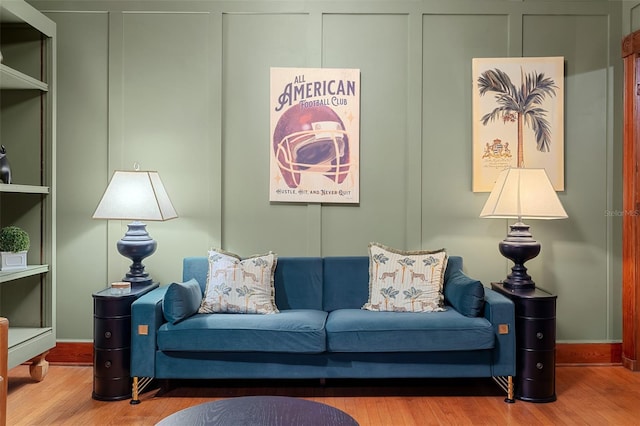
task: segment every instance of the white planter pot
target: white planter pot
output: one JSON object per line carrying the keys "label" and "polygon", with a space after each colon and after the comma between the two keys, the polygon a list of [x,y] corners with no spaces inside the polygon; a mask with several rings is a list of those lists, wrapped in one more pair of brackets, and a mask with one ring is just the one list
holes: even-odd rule
{"label": "white planter pot", "polygon": [[26,258],[27,254],[27,251],[23,251],[21,252],[0,252],[0,258],[1,262],[0,269],[1,271],[18,270],[27,269],[27,262]]}

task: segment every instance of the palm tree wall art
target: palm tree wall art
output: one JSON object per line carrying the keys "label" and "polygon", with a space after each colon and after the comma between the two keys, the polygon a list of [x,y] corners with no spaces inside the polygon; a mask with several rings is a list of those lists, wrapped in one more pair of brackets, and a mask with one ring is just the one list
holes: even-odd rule
{"label": "palm tree wall art", "polygon": [[474,98],[473,106],[474,134],[474,192],[490,191],[499,171],[509,167],[545,168],[556,190],[564,190],[563,169],[563,79],[564,59],[560,58],[478,58],[473,60]]}

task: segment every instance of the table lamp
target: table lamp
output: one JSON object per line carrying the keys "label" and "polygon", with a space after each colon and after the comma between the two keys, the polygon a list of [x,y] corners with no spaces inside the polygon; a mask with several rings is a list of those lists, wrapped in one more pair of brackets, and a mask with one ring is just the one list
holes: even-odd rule
{"label": "table lamp", "polygon": [[177,214],[162,183],[158,172],[152,171],[136,171],[115,171],[93,215],[93,219],[124,220],[132,220],[124,237],[118,241],[117,246],[118,252],[132,261],[129,271],[123,279],[132,285],[147,285],[153,282],[151,278],[145,271],[142,260],[154,253],[157,247],[156,241],[151,238],[146,229],[146,224],[141,221],[164,221],[176,218]]}
{"label": "table lamp", "polygon": [[508,168],[500,173],[485,205],[480,214],[480,218],[514,218],[518,221],[510,227],[510,231],[505,239],[499,243],[499,250],[502,255],[514,262],[511,272],[503,282],[505,287],[514,290],[527,290],[535,288],[535,283],[527,273],[527,268],[523,265],[527,261],[534,258],[539,254],[541,247],[539,243],[533,239],[528,226],[521,220],[526,219],[560,219],[568,217],[544,169]]}

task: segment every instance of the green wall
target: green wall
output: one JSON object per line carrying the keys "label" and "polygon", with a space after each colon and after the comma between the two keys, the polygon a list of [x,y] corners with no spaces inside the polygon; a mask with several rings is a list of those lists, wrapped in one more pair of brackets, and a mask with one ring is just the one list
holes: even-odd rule
{"label": "green wall", "polygon": [[[365,255],[370,240],[405,249],[446,247],[450,253],[464,256],[466,272],[488,284],[505,277],[510,267],[496,247],[508,230],[508,221],[477,218],[488,194],[471,192],[471,61],[473,57],[565,56],[565,191],[559,194],[570,219],[531,222],[533,234],[542,244],[542,254],[527,264],[539,286],[558,294],[558,340],[566,342],[608,342],[621,340],[621,218],[605,214],[621,210],[622,105],[620,42],[640,22],[637,2],[579,1],[323,1],[31,1],[58,24],[58,334],[60,341],[92,339],[92,293],[121,278],[129,264],[116,252],[115,243],[125,233],[126,223],[95,221],[90,218],[113,169],[129,169],[138,161],[144,169],[159,170],[180,217],[173,221],[147,224],[159,246],[157,252],[144,263],[153,277],[165,284],[181,278],[181,259],[217,246],[244,255],[272,250],[281,255]],[[269,67],[353,67],[361,69],[360,205],[272,204],[268,201]]]}

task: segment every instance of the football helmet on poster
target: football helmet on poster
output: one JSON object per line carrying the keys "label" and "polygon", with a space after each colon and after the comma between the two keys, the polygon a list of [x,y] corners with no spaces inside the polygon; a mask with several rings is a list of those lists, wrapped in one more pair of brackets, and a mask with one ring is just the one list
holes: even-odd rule
{"label": "football helmet on poster", "polygon": [[343,123],[339,116],[330,108],[324,105],[304,107],[299,104],[291,107],[285,111],[278,121],[273,134],[273,147],[276,160],[281,173],[288,187],[297,188],[301,181],[301,174],[308,173],[318,173],[339,184],[343,182],[348,174],[350,165],[349,139]]}

